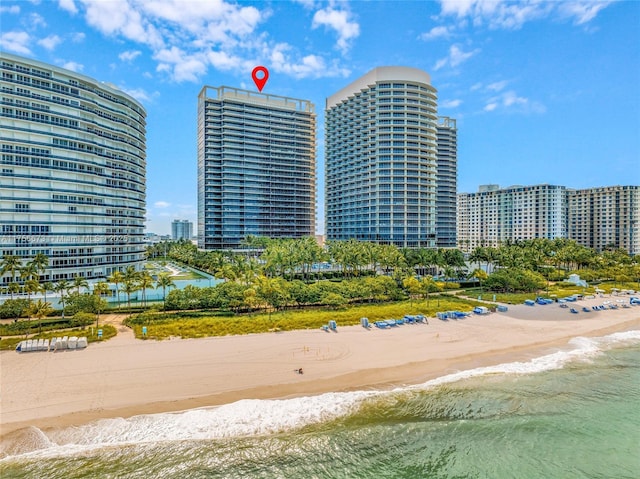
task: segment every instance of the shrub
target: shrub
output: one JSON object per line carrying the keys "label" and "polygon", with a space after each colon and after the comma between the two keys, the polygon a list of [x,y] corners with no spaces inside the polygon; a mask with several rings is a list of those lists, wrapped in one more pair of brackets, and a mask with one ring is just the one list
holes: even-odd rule
{"label": "shrub", "polygon": [[28,299],[6,299],[0,306],[0,319],[15,319],[26,316],[25,313],[28,307]]}
{"label": "shrub", "polygon": [[546,284],[546,280],[541,274],[527,270],[516,268],[505,268],[492,273],[486,280],[485,285],[489,290],[500,292],[532,292],[544,288]]}

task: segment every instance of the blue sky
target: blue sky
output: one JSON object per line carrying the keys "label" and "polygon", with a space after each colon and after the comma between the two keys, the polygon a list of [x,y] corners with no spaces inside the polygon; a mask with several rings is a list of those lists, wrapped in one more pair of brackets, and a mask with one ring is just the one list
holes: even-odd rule
{"label": "blue sky", "polygon": [[550,183],[578,188],[619,184],[640,184],[640,1],[563,1],[443,0],[430,2],[374,1],[331,2],[309,1],[242,2],[171,0],[103,0],[1,1],[0,46],[2,50],[75,70],[98,80],[112,83],[141,101],[147,109],[147,177],[148,231],[168,234],[173,218],[196,220],[196,127],[197,95],[203,85],[254,88],[250,73],[256,65],[265,65],[271,73],[263,92],[312,100],[318,115],[318,202],[319,230],[323,226],[324,104],[327,97],[378,65],[407,65],[428,71],[439,96],[439,114],[458,119],[459,192],[476,191],[479,184],[496,183],[500,185]]}

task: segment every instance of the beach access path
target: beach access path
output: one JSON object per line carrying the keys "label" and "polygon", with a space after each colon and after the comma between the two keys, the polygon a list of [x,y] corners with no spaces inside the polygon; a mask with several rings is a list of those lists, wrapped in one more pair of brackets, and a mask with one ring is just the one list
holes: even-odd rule
{"label": "beach access path", "polygon": [[[566,343],[575,336],[600,336],[617,331],[640,329],[640,307],[575,314],[553,305],[509,306],[509,312],[445,321],[429,318],[429,324],[405,325],[387,330],[365,329],[359,326],[338,327],[338,331],[307,330],[198,339],[139,340],[120,322],[124,316],[107,318],[120,330],[118,336],[103,343],[92,343],[84,350],[24,353],[0,351],[0,437],[27,426],[46,428],[83,424],[97,419],[174,411],[228,403],[247,398],[282,398],[331,392],[416,384],[461,370],[532,358],[571,346]],[[576,308],[601,304],[609,297],[571,303]],[[294,373],[297,368],[303,368],[304,375]]]}

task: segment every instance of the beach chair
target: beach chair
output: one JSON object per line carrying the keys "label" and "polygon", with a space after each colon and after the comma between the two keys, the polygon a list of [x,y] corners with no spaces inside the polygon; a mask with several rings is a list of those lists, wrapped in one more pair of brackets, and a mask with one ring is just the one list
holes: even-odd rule
{"label": "beach chair", "polygon": [[584,307],[581,309],[585,312],[591,312],[591,311],[588,307]]}
{"label": "beach chair", "polygon": [[577,309],[572,308],[571,307],[570,312],[574,314],[578,314],[580,312],[576,310]]}

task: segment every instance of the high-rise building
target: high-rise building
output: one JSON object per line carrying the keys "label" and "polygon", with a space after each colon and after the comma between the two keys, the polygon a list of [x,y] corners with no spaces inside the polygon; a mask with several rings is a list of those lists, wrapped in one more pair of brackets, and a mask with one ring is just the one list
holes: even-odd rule
{"label": "high-rise building", "polygon": [[406,247],[435,247],[436,237],[436,147],[437,101],[436,90],[430,83],[430,76],[424,71],[407,67],[377,67],[326,99],[325,157],[326,179],[325,215],[326,235],[328,240],[356,239]]}
{"label": "high-rise building", "polygon": [[[77,73],[40,62],[0,52],[0,100],[2,104],[0,138],[0,256],[16,255],[26,261],[38,253],[49,256],[49,266],[41,275],[41,280],[54,281],[80,276],[87,278],[103,278],[116,270],[122,270],[131,265],[138,267],[144,258],[145,173],[146,165],[146,112],[142,105],[132,97],[114,87]],[[1,280],[5,284],[12,280],[7,273]]]}
{"label": "high-rise building", "polygon": [[198,103],[198,247],[206,249],[231,249],[239,247],[243,239],[250,235],[277,238],[293,238],[313,235],[315,231],[315,137],[316,118],[313,104],[309,101],[255,92],[223,86],[218,88],[205,86],[199,94]]}
{"label": "high-rise building", "polygon": [[569,238],[574,239],[580,244],[600,251],[607,247],[623,248],[631,255],[640,254],[640,186],[610,186],[604,187],[581,189],[568,191],[569,233]]}
{"label": "high-rise building", "polygon": [[437,159],[436,194],[436,247],[441,248],[457,248],[456,231],[457,179],[457,131],[456,120],[448,117],[440,117],[437,124]]}
{"label": "high-rise building", "polygon": [[567,237],[567,192],[565,187],[545,184],[530,186],[512,186],[501,190],[497,185],[482,185],[477,193],[458,193],[457,243],[460,250],[468,252],[479,246],[497,247],[501,242],[540,238],[552,238]]}
{"label": "high-rise building", "polygon": [[185,240],[190,241],[193,236],[193,223],[187,220],[174,220],[171,225],[172,229],[172,240],[176,241],[181,240]]}

